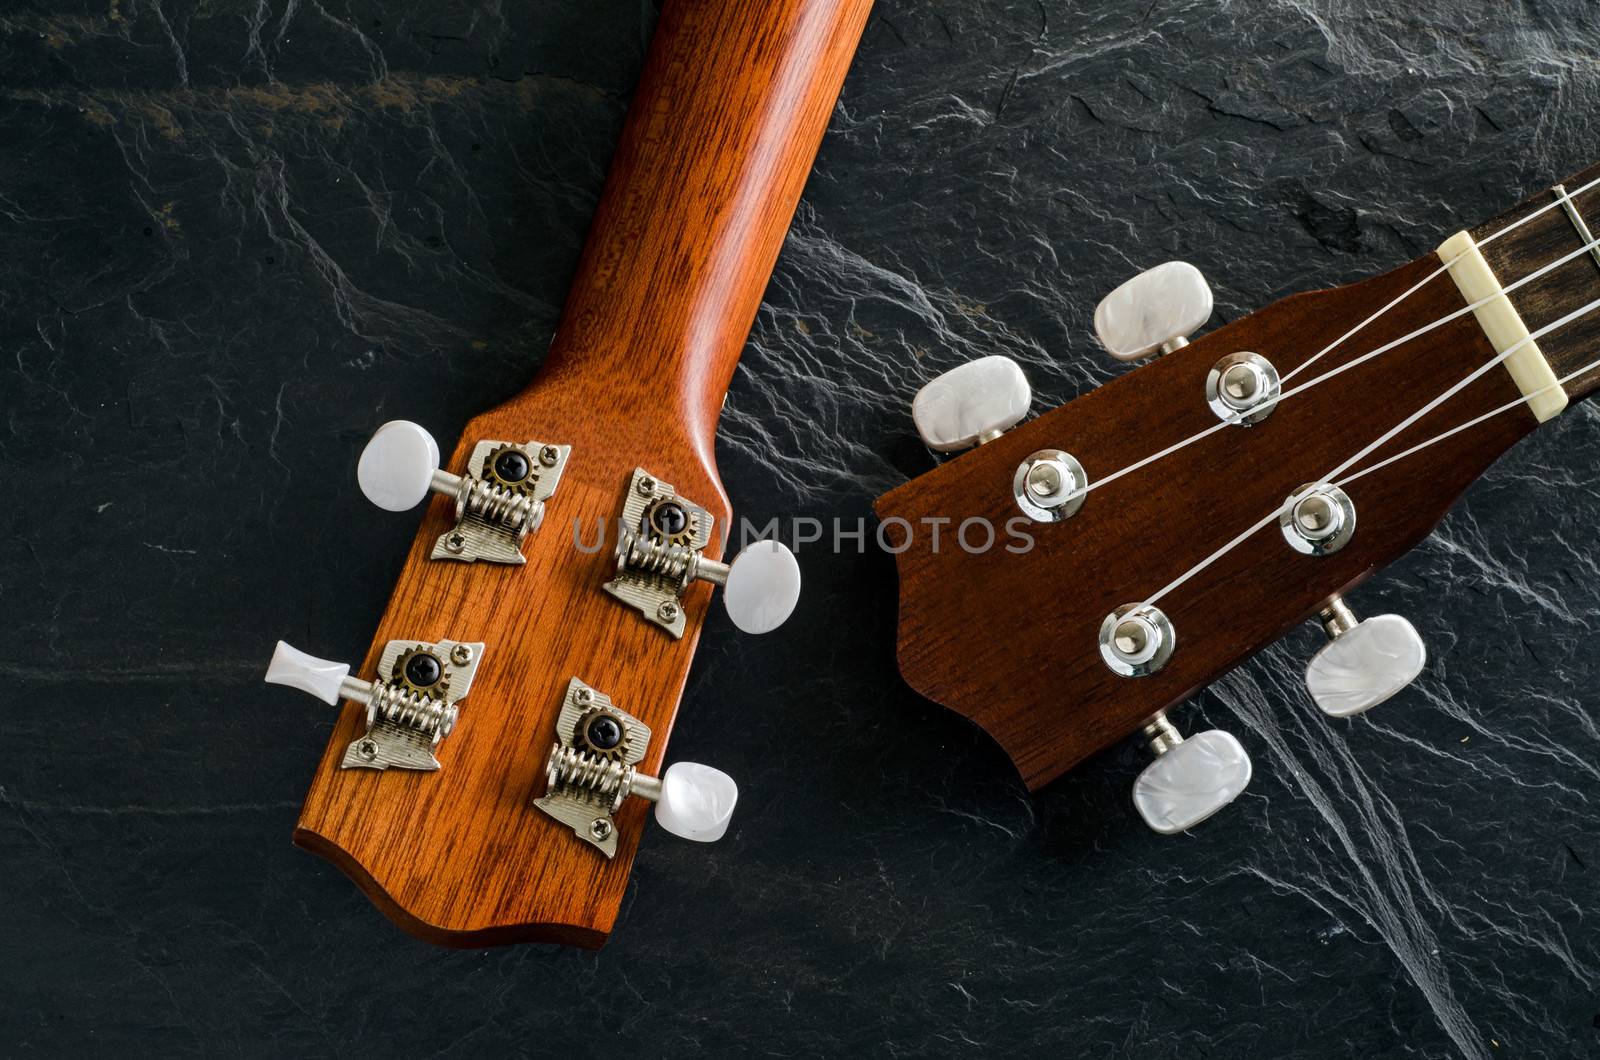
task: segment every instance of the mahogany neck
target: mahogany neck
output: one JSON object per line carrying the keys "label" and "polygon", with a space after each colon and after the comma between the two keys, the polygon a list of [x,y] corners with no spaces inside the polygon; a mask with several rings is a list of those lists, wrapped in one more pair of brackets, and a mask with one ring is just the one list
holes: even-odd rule
{"label": "mahogany neck", "polygon": [[[1535,194],[1505,213],[1471,230],[1472,238],[1478,242],[1516,225],[1480,249],[1504,287],[1575,251],[1600,236],[1600,185],[1579,191],[1600,177],[1599,164],[1561,181],[1571,201],[1571,211],[1558,203],[1559,195],[1551,188]],[[1583,252],[1510,293],[1509,297],[1531,333],[1582,309],[1600,297],[1600,254]],[[1563,387],[1573,403],[1600,389],[1600,368],[1585,368],[1600,357],[1600,312],[1597,308],[1539,337],[1537,343],[1557,378],[1583,370]],[[1590,235],[1585,239],[1579,226],[1587,227]],[[1558,204],[1532,217],[1540,208]]]}
{"label": "mahogany neck", "polygon": [[667,0],[540,383],[574,372],[603,374],[631,392],[618,399],[673,406],[687,434],[709,455],[718,414],[871,5],[871,0]]}

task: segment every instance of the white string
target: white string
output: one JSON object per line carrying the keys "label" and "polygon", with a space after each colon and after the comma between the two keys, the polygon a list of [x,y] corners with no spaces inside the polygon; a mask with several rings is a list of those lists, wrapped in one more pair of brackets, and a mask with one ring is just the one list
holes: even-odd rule
{"label": "white string", "polygon": [[1501,364],[1522,347],[1600,307],[1600,299],[1596,299],[1541,328],[1515,343],[1452,386],[1323,477],[1320,481],[1329,481],[1342,473],[1489,371]]}
{"label": "white string", "polygon": [[[1599,358],[1526,395],[1454,427],[1341,480],[1334,485],[1346,486],[1368,475],[1494,417],[1529,403],[1546,393],[1559,389],[1578,376],[1600,368]],[[1228,543],[1206,560],[1200,570],[1222,556],[1252,535],[1280,518],[1288,506],[1287,500],[1284,505]],[[1161,596],[1181,582],[1160,591],[1156,596]]]}
{"label": "white string", "polygon": [[1596,359],[1548,384],[1533,391],[1526,395],[1454,427],[1343,479],[1335,484],[1343,487],[1396,462],[1506,412],[1532,402],[1543,394],[1560,389],[1567,383],[1581,375],[1600,368],[1600,359]]}
{"label": "white string", "polygon": [[[1600,245],[1597,239],[1485,298],[1333,370],[1279,395],[1279,403],[1393,348],[1470,312],[1502,295],[1515,290],[1553,269]],[[1281,378],[1281,382],[1285,383],[1452,267],[1466,254],[1462,251],[1333,342]],[[1208,437],[1231,424],[1219,420],[1219,423],[1106,476],[1090,482],[1084,489],[1085,494],[1149,465]],[[1599,177],[1572,192],[1564,192],[1549,203],[1508,224],[1476,244],[1479,249],[1546,212],[1599,185]]]}
{"label": "white string", "polygon": [[[1282,382],[1287,382],[1291,379],[1425,285],[1453,267],[1467,252],[1463,251],[1446,262],[1433,272],[1306,361],[1282,377]],[[1569,194],[1563,189],[1556,199],[1544,205],[1486,237],[1475,245],[1481,248],[1550,210],[1569,202],[1572,195],[1578,195],[1600,184],[1599,177]]]}
{"label": "white string", "polygon": [[[1600,298],[1539,329],[1511,346],[1469,374],[1317,481],[1331,481],[1367,455],[1383,445],[1526,345],[1556,329],[1600,307]],[[1141,607],[1151,605],[1205,570],[1252,535],[1280,518],[1290,507],[1291,497],[1268,515],[1141,603]],[[1507,407],[1517,407],[1518,401]]]}
{"label": "white string", "polygon": [[[1578,257],[1591,252],[1600,246],[1600,238],[1591,241],[1529,273],[1496,292],[1338,366],[1280,394],[1276,402],[1280,405],[1289,398],[1297,395],[1471,312],[1514,291]],[[1102,478],[1090,482],[1083,490],[1084,495],[1142,468],[1235,424],[1219,420],[1216,424]],[[1420,283],[1390,303],[1391,307],[1420,287]]]}

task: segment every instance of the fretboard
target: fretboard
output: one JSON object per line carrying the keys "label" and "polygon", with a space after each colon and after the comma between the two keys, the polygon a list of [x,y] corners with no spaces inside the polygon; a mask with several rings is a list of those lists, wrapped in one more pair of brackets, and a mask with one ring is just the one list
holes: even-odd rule
{"label": "fretboard", "polygon": [[[1600,174],[1600,164],[1562,180],[1571,208],[1552,187],[1534,195],[1509,211],[1469,231],[1502,286],[1508,288],[1518,280],[1600,238]],[[1533,333],[1600,299],[1600,249],[1582,252],[1508,294],[1529,332]],[[1573,403],[1600,388],[1600,368],[1585,368],[1600,358],[1600,311],[1599,307],[1539,337],[1536,342],[1557,377],[1583,370],[1563,387]],[[1515,224],[1515,228],[1485,244],[1485,240]],[[1515,223],[1552,204],[1556,204],[1520,224]]]}

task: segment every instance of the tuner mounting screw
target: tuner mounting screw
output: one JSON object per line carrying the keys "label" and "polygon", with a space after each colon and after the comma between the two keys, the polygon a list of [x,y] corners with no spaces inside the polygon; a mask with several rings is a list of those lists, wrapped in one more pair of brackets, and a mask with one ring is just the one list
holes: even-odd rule
{"label": "tuner mounting screw", "polygon": [[553,467],[559,461],[559,450],[553,445],[545,445],[540,449],[539,456],[539,460],[542,465],[546,467]]}
{"label": "tuner mounting screw", "polygon": [[450,657],[452,663],[458,666],[462,666],[466,665],[472,661],[473,655],[471,648],[465,644],[458,644],[451,650]]}
{"label": "tuner mounting screw", "polygon": [[458,532],[449,534],[445,541],[445,548],[452,553],[459,553],[464,550],[466,542],[464,535]]}
{"label": "tuner mounting screw", "polygon": [[610,751],[622,744],[624,737],[624,728],[617,719],[607,714],[598,714],[588,724],[584,733],[584,739],[593,748],[600,751]]}
{"label": "tuner mounting screw", "polygon": [[636,488],[639,493],[646,496],[653,496],[656,490],[657,484],[656,480],[652,477],[648,476],[641,476],[636,481]]}
{"label": "tuner mounting screw", "polygon": [[612,833],[613,827],[611,822],[604,818],[597,818],[592,821],[589,831],[595,840],[604,842]]}
{"label": "tuner mounting screw", "polygon": [[363,739],[357,745],[357,752],[361,758],[367,761],[371,761],[375,759],[377,755],[377,748],[375,742],[370,739]]}
{"label": "tuner mounting screw", "polygon": [[502,448],[498,455],[492,459],[492,474],[503,486],[514,486],[524,483],[532,472],[528,456],[520,449],[508,446]]}
{"label": "tuner mounting screw", "polygon": [[575,698],[578,703],[584,705],[591,704],[594,700],[594,691],[586,686],[577,690],[575,694]]}
{"label": "tuner mounting screw", "polygon": [[679,607],[674,601],[664,601],[659,606],[657,610],[657,614],[660,619],[665,622],[672,622],[676,620],[679,613]]}
{"label": "tuner mounting screw", "polygon": [[405,653],[402,657],[403,667],[397,676],[401,676],[413,688],[423,692],[439,684],[444,675],[443,665],[433,653],[419,649]]}

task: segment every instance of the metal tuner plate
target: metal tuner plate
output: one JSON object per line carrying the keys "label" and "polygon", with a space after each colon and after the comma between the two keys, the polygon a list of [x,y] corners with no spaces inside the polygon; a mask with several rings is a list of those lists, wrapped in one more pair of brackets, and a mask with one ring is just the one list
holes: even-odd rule
{"label": "metal tuner plate", "polygon": [[614,705],[608,696],[577,678],[570,679],[556,725],[556,740],[547,760],[548,791],[534,803],[542,811],[571,828],[574,834],[611,859],[616,853],[616,826],[612,816],[629,795],[636,778],[635,767],[643,759],[652,733],[648,726]]}
{"label": "metal tuner plate", "polygon": [[605,591],[637,610],[647,620],[680,639],[686,629],[680,595],[704,565],[699,554],[712,541],[713,517],[706,509],[676,494],[674,488],[641,468],[634,469],[623,502],[616,549],[617,573],[604,587]]}
{"label": "metal tuner plate", "polygon": [[348,745],[340,768],[438,770],[441,766],[433,751],[454,727],[459,711],[458,704],[468,693],[484,650],[484,644],[442,640],[436,643],[411,640],[392,640],[386,645],[366,698],[368,731]]}
{"label": "metal tuner plate", "polygon": [[430,558],[468,562],[481,561],[515,565],[526,563],[520,547],[528,534],[538,529],[543,519],[546,501],[555,493],[571,452],[571,445],[556,445],[530,441],[519,443],[483,439],[475,445],[464,476],[457,480],[448,475],[447,481],[454,481],[456,525],[437,539]]}

